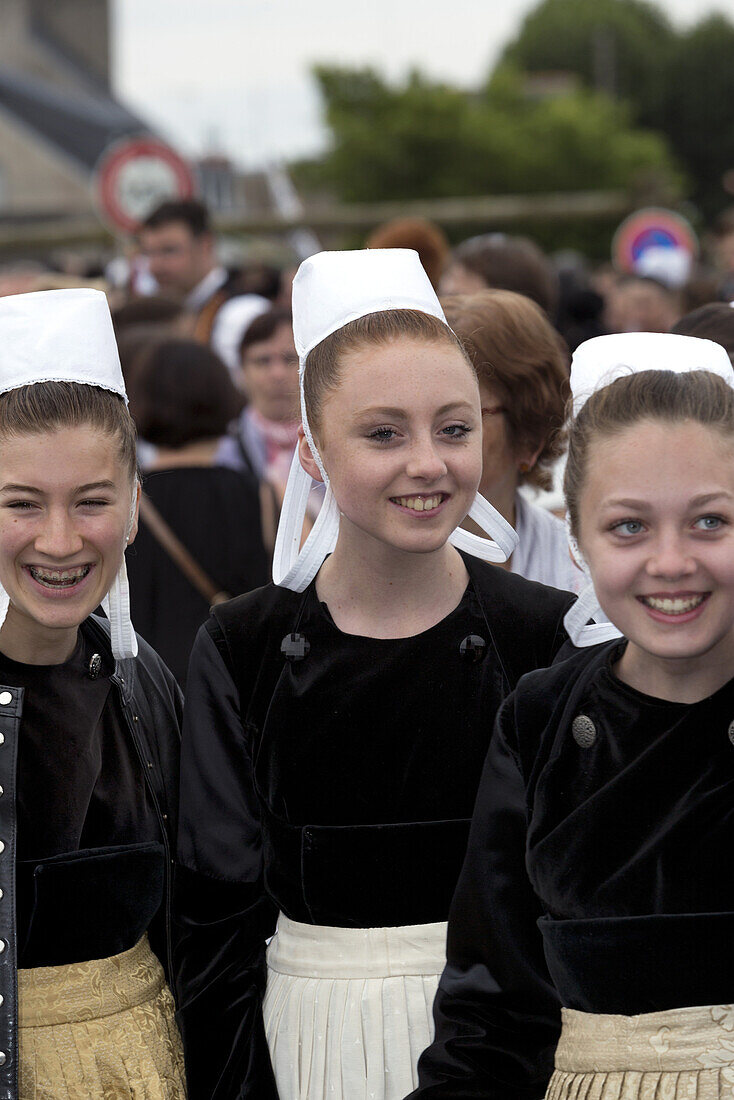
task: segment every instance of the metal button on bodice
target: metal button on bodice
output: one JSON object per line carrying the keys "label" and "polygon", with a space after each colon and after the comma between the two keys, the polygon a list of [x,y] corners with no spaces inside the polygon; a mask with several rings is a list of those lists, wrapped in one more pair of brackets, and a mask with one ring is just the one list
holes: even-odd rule
{"label": "metal button on bodice", "polygon": [[588,748],[593,744],[596,738],[596,728],[593,721],[587,715],[579,715],[572,721],[572,734],[574,739],[579,746],[583,748]]}
{"label": "metal button on bodice", "polygon": [[7,946],[7,942],[5,940],[1,939],[0,940],[0,954],[2,954],[5,950]]}
{"label": "metal button on bodice", "polygon": [[486,642],[481,636],[472,634],[465,637],[461,642],[459,647],[459,651],[463,659],[470,663],[478,663],[484,656],[486,649]]}
{"label": "metal button on bodice", "polygon": [[7,1058],[5,1052],[1,1051],[0,1052],[0,1066],[4,1065],[6,1062]]}
{"label": "metal button on bodice", "polygon": [[13,696],[11,692],[7,691],[2,691],[4,692],[0,692],[0,705],[6,706],[12,702]]}
{"label": "metal button on bodice", "polygon": [[102,664],[102,659],[100,654],[94,653],[90,659],[88,667],[88,675],[90,679],[94,680],[98,678]]}
{"label": "metal button on bodice", "polygon": [[728,736],[731,743],[734,744],[734,721],[732,721],[729,726],[728,731]]}
{"label": "metal button on bodice", "polygon": [[283,656],[289,661],[294,662],[302,660],[309,654],[311,646],[304,634],[295,632],[286,635],[282,641],[280,649]]}
{"label": "metal button on bodice", "polygon": [[5,848],[5,842],[1,840],[0,841],[0,854],[4,852]]}

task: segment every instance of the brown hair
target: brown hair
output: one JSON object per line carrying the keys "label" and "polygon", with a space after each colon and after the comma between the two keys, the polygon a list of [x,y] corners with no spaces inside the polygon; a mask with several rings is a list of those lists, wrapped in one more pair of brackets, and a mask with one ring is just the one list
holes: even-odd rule
{"label": "brown hair", "polygon": [[320,422],[325,395],[339,384],[341,357],[348,352],[357,350],[369,345],[382,346],[402,337],[418,340],[428,343],[444,343],[456,348],[473,371],[472,365],[461,343],[447,325],[437,318],[417,310],[394,309],[364,315],[338,329],[315,346],[308,355],[303,377],[306,411],[311,429],[316,434]]}
{"label": "brown hair", "polygon": [[0,395],[0,439],[22,434],[41,434],[63,428],[87,425],[113,437],[118,442],[120,459],[133,480],[137,475],[136,434],[135,426],[123,398],[117,394],[93,385],[61,381],[48,381],[22,386]]}
{"label": "brown hair", "polygon": [[650,370],[619,378],[590,397],[578,414],[569,431],[568,457],[564,479],[564,490],[572,533],[579,538],[579,501],[588,462],[589,449],[595,438],[613,436],[644,420],[678,423],[693,421],[727,435],[734,436],[734,390],[719,376],[707,371],[680,373],[663,370]]}
{"label": "brown hair", "polygon": [[454,260],[482,278],[488,287],[510,290],[524,295],[535,301],[550,316],[554,315],[558,299],[558,277],[552,265],[537,245],[528,238],[508,236],[502,233],[493,233],[467,239],[455,248],[453,255]]}
{"label": "brown hair", "polygon": [[723,345],[734,365],[734,308],[727,303],[711,301],[681,317],[671,329],[672,333],[707,339]]}
{"label": "brown hair", "polygon": [[447,237],[440,227],[422,218],[396,218],[395,220],[377,226],[366,240],[366,248],[408,248],[417,251],[420,261],[435,290],[447,261],[450,248]]}
{"label": "brown hair", "polygon": [[198,440],[215,438],[224,434],[230,421],[236,417],[243,407],[245,397],[236,389],[227,369],[217,355],[207,347],[193,340],[167,339],[154,344],[142,352],[133,371],[130,386],[131,406],[141,437],[156,446],[175,449]]}
{"label": "brown hair", "polygon": [[448,322],[465,345],[481,382],[496,390],[503,407],[511,446],[517,451],[522,446],[541,451],[534,467],[523,479],[542,489],[552,488],[552,478],[549,468],[564,450],[561,434],[569,391],[568,353],[562,340],[538,305],[522,295],[509,291],[488,289],[471,294],[447,297],[443,302]]}

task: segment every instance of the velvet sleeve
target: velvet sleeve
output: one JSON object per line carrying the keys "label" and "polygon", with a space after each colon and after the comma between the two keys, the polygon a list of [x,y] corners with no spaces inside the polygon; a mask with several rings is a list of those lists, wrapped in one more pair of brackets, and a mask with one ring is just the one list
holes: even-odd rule
{"label": "velvet sleeve", "polygon": [[514,695],[508,698],[499,713],[478,793],[466,858],[450,913],[446,964],[434,1005],[436,1036],[419,1061],[419,1087],[412,1095],[413,1100],[535,1100],[543,1097],[553,1066],[554,1053],[560,1031],[560,1004],[545,964],[541,934],[536,923],[543,912],[525,870],[526,825],[525,786],[513,748]]}
{"label": "velvet sleeve", "polygon": [[265,984],[265,944],[274,931],[277,913],[263,888],[262,845],[249,742],[241,720],[239,696],[217,642],[223,646],[220,628],[211,621],[199,630],[190,663],[182,745],[179,836],[174,898],[174,963],[180,1023],[184,1044],[189,1100],[278,1100],[264,1030],[261,1005]]}

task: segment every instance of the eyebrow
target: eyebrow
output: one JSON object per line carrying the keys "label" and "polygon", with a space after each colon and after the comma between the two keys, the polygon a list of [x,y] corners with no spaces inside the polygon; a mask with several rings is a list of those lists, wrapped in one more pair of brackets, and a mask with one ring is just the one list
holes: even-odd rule
{"label": "eyebrow", "polygon": [[[116,487],[114,482],[110,480],[105,480],[86,484],[77,488],[74,492],[83,493],[102,490],[114,490]],[[30,493],[43,496],[45,492],[37,487],[19,484],[10,483],[2,486],[0,492],[15,492]]]}
{"label": "eyebrow", "polygon": [[[394,407],[384,407],[376,406],[360,410],[359,415],[367,417],[376,415],[386,417],[398,419],[405,418],[409,415],[406,410]],[[435,415],[440,416],[452,410],[466,409],[474,412],[474,406],[466,401],[456,401],[447,403],[436,410]]]}
{"label": "eyebrow", "polygon": [[[689,501],[687,506],[692,507],[701,507],[715,500],[720,499],[732,500],[734,498],[732,494],[726,490],[721,490],[706,494],[702,494]],[[605,502],[605,506],[610,507],[621,507],[633,509],[642,509],[649,506],[650,502],[627,498],[623,499],[613,499]]]}

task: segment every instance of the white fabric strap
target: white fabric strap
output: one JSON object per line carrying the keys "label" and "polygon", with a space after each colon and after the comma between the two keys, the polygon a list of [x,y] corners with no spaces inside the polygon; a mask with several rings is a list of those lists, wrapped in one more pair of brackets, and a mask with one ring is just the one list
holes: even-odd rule
{"label": "white fabric strap", "polygon": [[599,604],[593,584],[589,583],[581,592],[564,617],[564,625],[570,639],[576,647],[583,648],[623,637],[621,633],[611,622],[598,623],[589,621],[602,611]]}
{"label": "white fabric strap", "polygon": [[488,562],[501,563],[509,559],[517,546],[519,541],[517,533],[509,523],[481,494],[477,493],[468,516],[473,519],[490,538],[484,538],[457,527],[449,537],[449,542],[457,548]]}
{"label": "white fabric strap", "polygon": [[130,610],[129,585],[124,554],[121,564],[112,586],[102,605],[110,621],[112,653],[116,660],[126,659],[136,657],[138,652],[138,641],[131,621]]}
{"label": "white fabric strap", "polygon": [[293,457],[280,516],[274,551],[272,572],[274,583],[297,592],[303,592],[316,575],[325,559],[335,548],[339,529],[339,509],[327,480],[324,501],[311,531],[302,548],[300,543],[310,490],[314,483],[311,477],[301,466],[297,447]]}

